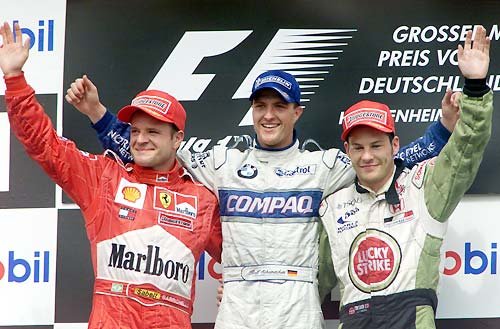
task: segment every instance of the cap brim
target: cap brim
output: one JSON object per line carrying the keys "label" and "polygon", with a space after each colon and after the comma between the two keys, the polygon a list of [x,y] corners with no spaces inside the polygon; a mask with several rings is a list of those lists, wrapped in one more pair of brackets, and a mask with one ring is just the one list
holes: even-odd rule
{"label": "cap brim", "polygon": [[120,121],[130,123],[132,117],[137,111],[141,111],[160,121],[168,123],[176,124],[171,120],[170,120],[159,114],[154,111],[152,111],[147,108],[143,108],[136,106],[132,105],[128,105],[124,107],[117,113],[117,117]]}
{"label": "cap brim", "polygon": [[355,124],[350,127],[346,130],[342,132],[341,139],[346,142],[347,137],[352,130],[353,129],[360,126],[366,126],[377,130],[386,133],[393,133],[396,131],[393,129],[391,129],[375,122],[362,122]]}
{"label": "cap brim", "polygon": [[272,83],[264,83],[254,90],[254,92],[250,95],[249,100],[252,101],[255,97],[257,93],[264,89],[271,89],[279,93],[280,96],[288,103],[295,103],[295,101],[291,99],[288,95],[281,90]]}

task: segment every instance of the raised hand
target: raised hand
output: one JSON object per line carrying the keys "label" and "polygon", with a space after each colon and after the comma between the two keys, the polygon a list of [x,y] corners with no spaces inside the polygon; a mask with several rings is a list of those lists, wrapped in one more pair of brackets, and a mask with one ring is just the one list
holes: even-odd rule
{"label": "raised hand", "polygon": [[29,37],[27,37],[23,44],[23,37],[18,22],[14,24],[15,39],[10,26],[6,21],[0,28],[0,34],[2,37],[3,44],[0,48],[0,68],[6,77],[18,75],[21,73],[24,64],[28,58],[29,53],[30,41]]}
{"label": "raised hand", "polygon": [[479,26],[476,31],[474,40],[472,42],[472,31],[468,31],[464,45],[458,45],[458,65],[461,72],[464,77],[470,79],[481,79],[486,77],[489,65],[489,59],[490,39],[486,35],[486,31],[483,26]]}
{"label": "raised hand", "polygon": [[67,102],[74,106],[78,111],[88,116],[90,120],[94,123],[100,120],[106,111],[105,107],[100,102],[97,88],[85,74],[83,77],[75,80],[67,91],[65,98]]}

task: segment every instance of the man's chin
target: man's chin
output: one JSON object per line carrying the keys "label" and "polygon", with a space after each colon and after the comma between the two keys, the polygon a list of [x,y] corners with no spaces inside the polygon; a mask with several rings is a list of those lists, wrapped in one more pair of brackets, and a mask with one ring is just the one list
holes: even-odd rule
{"label": "man's chin", "polygon": [[275,147],[278,143],[277,144],[277,139],[275,136],[265,135],[261,135],[260,138],[258,138],[260,145],[268,148],[272,148]]}
{"label": "man's chin", "polygon": [[147,159],[143,157],[134,157],[134,160],[135,164],[136,164],[143,167],[150,167],[150,159]]}

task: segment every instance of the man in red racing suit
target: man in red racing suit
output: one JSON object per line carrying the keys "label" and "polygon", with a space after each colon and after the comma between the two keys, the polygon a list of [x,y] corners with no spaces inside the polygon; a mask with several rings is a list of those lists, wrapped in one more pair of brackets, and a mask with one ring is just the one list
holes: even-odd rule
{"label": "man in red racing suit", "polygon": [[[167,170],[158,170],[158,166],[142,166],[138,164],[124,166],[112,153],[96,156],[79,150],[73,142],[57,136],[48,117],[36,99],[34,91],[27,83],[21,70],[28,56],[29,40],[23,44],[19,25],[15,26],[16,41],[9,26],[6,22],[0,29],[4,43],[0,51],[0,64],[7,88],[6,101],[12,131],[24,146],[29,156],[39,163],[47,174],[79,205],[84,216],[87,235],[91,245],[91,255],[95,278],[93,305],[88,328],[161,328],[180,329],[191,328],[190,320],[195,288],[196,267],[201,253],[206,249],[212,257],[220,261],[222,239],[217,200],[206,188],[194,182],[190,175],[176,161],[175,152],[182,139],[185,122],[185,111],[173,96],[157,91],[147,91],[139,94],[130,105],[123,109],[122,118],[133,123],[131,141],[136,140],[135,152],[142,152],[144,164],[160,153],[170,161]],[[181,136],[174,143],[154,144],[155,137],[146,137],[154,129],[173,129],[172,136]],[[147,123],[153,122],[155,127],[136,125],[138,118]]]}

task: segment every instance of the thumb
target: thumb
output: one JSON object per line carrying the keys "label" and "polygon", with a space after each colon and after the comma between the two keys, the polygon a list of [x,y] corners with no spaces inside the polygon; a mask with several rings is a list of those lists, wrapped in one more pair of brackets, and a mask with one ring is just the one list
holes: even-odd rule
{"label": "thumb", "polygon": [[92,82],[87,76],[88,75],[84,75],[83,78],[83,82],[86,89],[89,90],[94,91],[98,89],[96,87]]}
{"label": "thumb", "polygon": [[459,106],[458,102],[461,96],[461,93],[460,92],[456,92],[452,94],[451,101],[454,107],[458,107]]}
{"label": "thumb", "polygon": [[442,106],[444,106],[450,104],[451,102],[452,97],[452,93],[451,89],[447,89],[445,94],[442,100]]}

